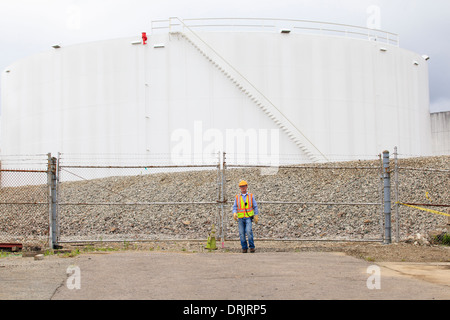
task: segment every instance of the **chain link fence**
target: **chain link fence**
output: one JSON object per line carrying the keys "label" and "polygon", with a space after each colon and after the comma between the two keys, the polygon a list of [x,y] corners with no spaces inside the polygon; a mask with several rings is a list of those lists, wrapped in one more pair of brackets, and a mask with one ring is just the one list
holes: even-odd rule
{"label": "chain link fence", "polygon": [[[237,183],[241,178],[249,182],[249,192],[253,193],[257,202],[261,215],[259,224],[254,226],[255,237],[262,239],[295,240],[312,240],[383,241],[383,215],[381,168],[381,164],[377,159],[364,161],[350,162],[332,162],[325,164],[280,165],[275,168],[261,166],[241,165],[234,163],[226,164],[226,173],[227,177],[226,198],[232,200],[238,191]],[[226,237],[232,237],[238,235],[237,224],[232,219],[228,219]],[[234,202],[230,200],[229,205]]]}
{"label": "chain link fence", "polygon": [[[27,246],[52,246],[60,243],[77,242],[174,240],[206,240],[214,225],[217,239],[223,241],[238,240],[238,227],[232,216],[232,208],[240,180],[246,180],[258,204],[260,219],[253,229],[256,240],[381,241],[385,238],[382,159],[378,155],[365,160],[343,161],[335,158],[332,162],[320,164],[298,164],[302,159],[283,159],[278,166],[243,164],[231,155],[219,154],[208,157],[192,158],[186,163],[171,164],[170,155],[156,155],[152,158],[136,155],[97,156],[60,154],[56,159],[44,154],[33,158],[34,164],[25,157],[10,158],[2,156],[0,200],[0,243],[22,243]],[[409,158],[395,155],[390,160],[392,211],[392,240],[397,241],[416,241],[417,235],[427,236],[432,241],[443,243],[448,236],[446,211],[450,202],[449,188],[450,182],[450,157]],[[435,214],[435,210],[445,214]]]}
{"label": "chain link fence", "polygon": [[59,242],[90,241],[123,241],[204,239],[211,229],[213,224],[219,225],[218,202],[218,163],[191,165],[175,165],[159,164],[131,165],[115,164],[107,167],[99,166],[71,165],[66,158],[59,166],[58,201],[59,233]]}
{"label": "chain link fence", "polygon": [[412,158],[395,152],[392,161],[393,168],[392,186],[393,212],[393,236],[397,241],[422,242],[430,242],[434,244],[450,244],[450,156],[421,158]]}
{"label": "chain link fence", "polygon": [[43,247],[48,246],[49,216],[49,205],[47,155],[28,155],[26,156],[2,156],[1,162],[0,173],[0,243],[7,247],[9,245],[20,244],[24,246],[38,246]]}

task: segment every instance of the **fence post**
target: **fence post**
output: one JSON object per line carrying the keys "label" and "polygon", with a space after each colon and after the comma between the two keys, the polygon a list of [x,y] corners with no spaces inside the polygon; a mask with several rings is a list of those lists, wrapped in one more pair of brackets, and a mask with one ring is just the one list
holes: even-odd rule
{"label": "fence post", "polygon": [[389,155],[389,151],[383,151],[383,170],[384,192],[384,213],[385,221],[384,226],[385,224],[384,244],[391,244],[391,201],[390,188],[391,190],[390,182],[390,178]]}
{"label": "fence post", "polygon": [[400,240],[400,235],[399,208],[399,203],[398,205],[399,197],[399,186],[398,165],[398,156],[397,147],[395,147],[394,150],[394,161],[395,165],[394,170],[395,190],[394,188],[395,196],[395,228],[396,242],[398,243]]}
{"label": "fence post", "polygon": [[379,158],[379,182],[378,186],[379,198],[381,204],[380,209],[379,221],[380,231],[380,239],[384,239],[384,195],[383,168],[383,156],[381,152],[378,156]]}
{"label": "fence post", "polygon": [[218,229],[218,233],[220,237],[223,246],[224,241],[223,240],[223,207],[221,194],[222,192],[222,183],[221,162],[221,155],[220,151],[218,151],[217,156],[217,182],[216,180],[217,186],[217,194],[218,212],[217,221],[216,225]]}
{"label": "fence post", "polygon": [[224,207],[226,202],[225,195],[226,180],[225,176],[226,164],[226,154],[224,151],[222,154],[222,160],[221,181],[221,201],[222,221],[222,249],[224,248],[225,236],[225,234],[227,230],[228,222],[228,218]]}
{"label": "fence post", "polygon": [[48,167],[47,172],[49,195],[49,234],[48,232],[49,240],[49,248],[54,249],[57,244],[57,215],[56,208],[57,210],[56,189],[56,157],[51,157],[51,153],[48,153]]}

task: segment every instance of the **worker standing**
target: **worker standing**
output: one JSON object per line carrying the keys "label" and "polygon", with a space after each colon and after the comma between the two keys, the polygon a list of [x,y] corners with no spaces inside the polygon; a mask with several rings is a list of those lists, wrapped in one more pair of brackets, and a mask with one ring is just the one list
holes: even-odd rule
{"label": "worker standing", "polygon": [[248,248],[250,248],[250,252],[253,253],[255,252],[255,248],[253,236],[252,225],[252,221],[258,224],[258,209],[257,204],[252,193],[247,193],[248,183],[243,180],[239,182],[240,194],[236,195],[235,200],[233,207],[233,216],[236,221],[238,221],[239,234],[243,253],[247,253]]}

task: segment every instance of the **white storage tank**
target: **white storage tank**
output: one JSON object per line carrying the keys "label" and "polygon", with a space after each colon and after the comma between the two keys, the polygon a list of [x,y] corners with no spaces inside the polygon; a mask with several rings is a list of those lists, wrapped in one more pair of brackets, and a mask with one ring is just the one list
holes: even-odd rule
{"label": "white storage tank", "polygon": [[170,162],[193,161],[192,153],[204,159],[222,149],[238,160],[251,161],[248,154],[255,154],[259,161],[276,165],[276,155],[295,155],[295,162],[320,162],[333,160],[335,155],[346,155],[350,159],[375,156],[385,149],[392,150],[397,145],[402,154],[424,156],[432,153],[427,62],[418,54],[400,48],[397,36],[391,33],[349,26],[289,20],[187,20],[171,19],[153,23],[145,45],[140,36],[68,46],[61,46],[16,62],[2,72],[1,154],[73,153],[170,155]]}

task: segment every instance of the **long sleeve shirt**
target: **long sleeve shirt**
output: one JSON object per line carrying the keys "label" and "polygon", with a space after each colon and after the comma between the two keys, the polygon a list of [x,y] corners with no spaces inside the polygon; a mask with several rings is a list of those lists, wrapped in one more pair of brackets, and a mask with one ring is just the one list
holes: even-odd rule
{"label": "long sleeve shirt", "polygon": [[[253,206],[254,214],[257,215],[258,215],[258,208],[257,203],[254,196],[253,197]],[[234,202],[233,209],[233,213],[236,213],[237,211],[237,204],[236,197]],[[248,193],[244,194],[241,194],[243,197],[244,202],[247,202]]]}

